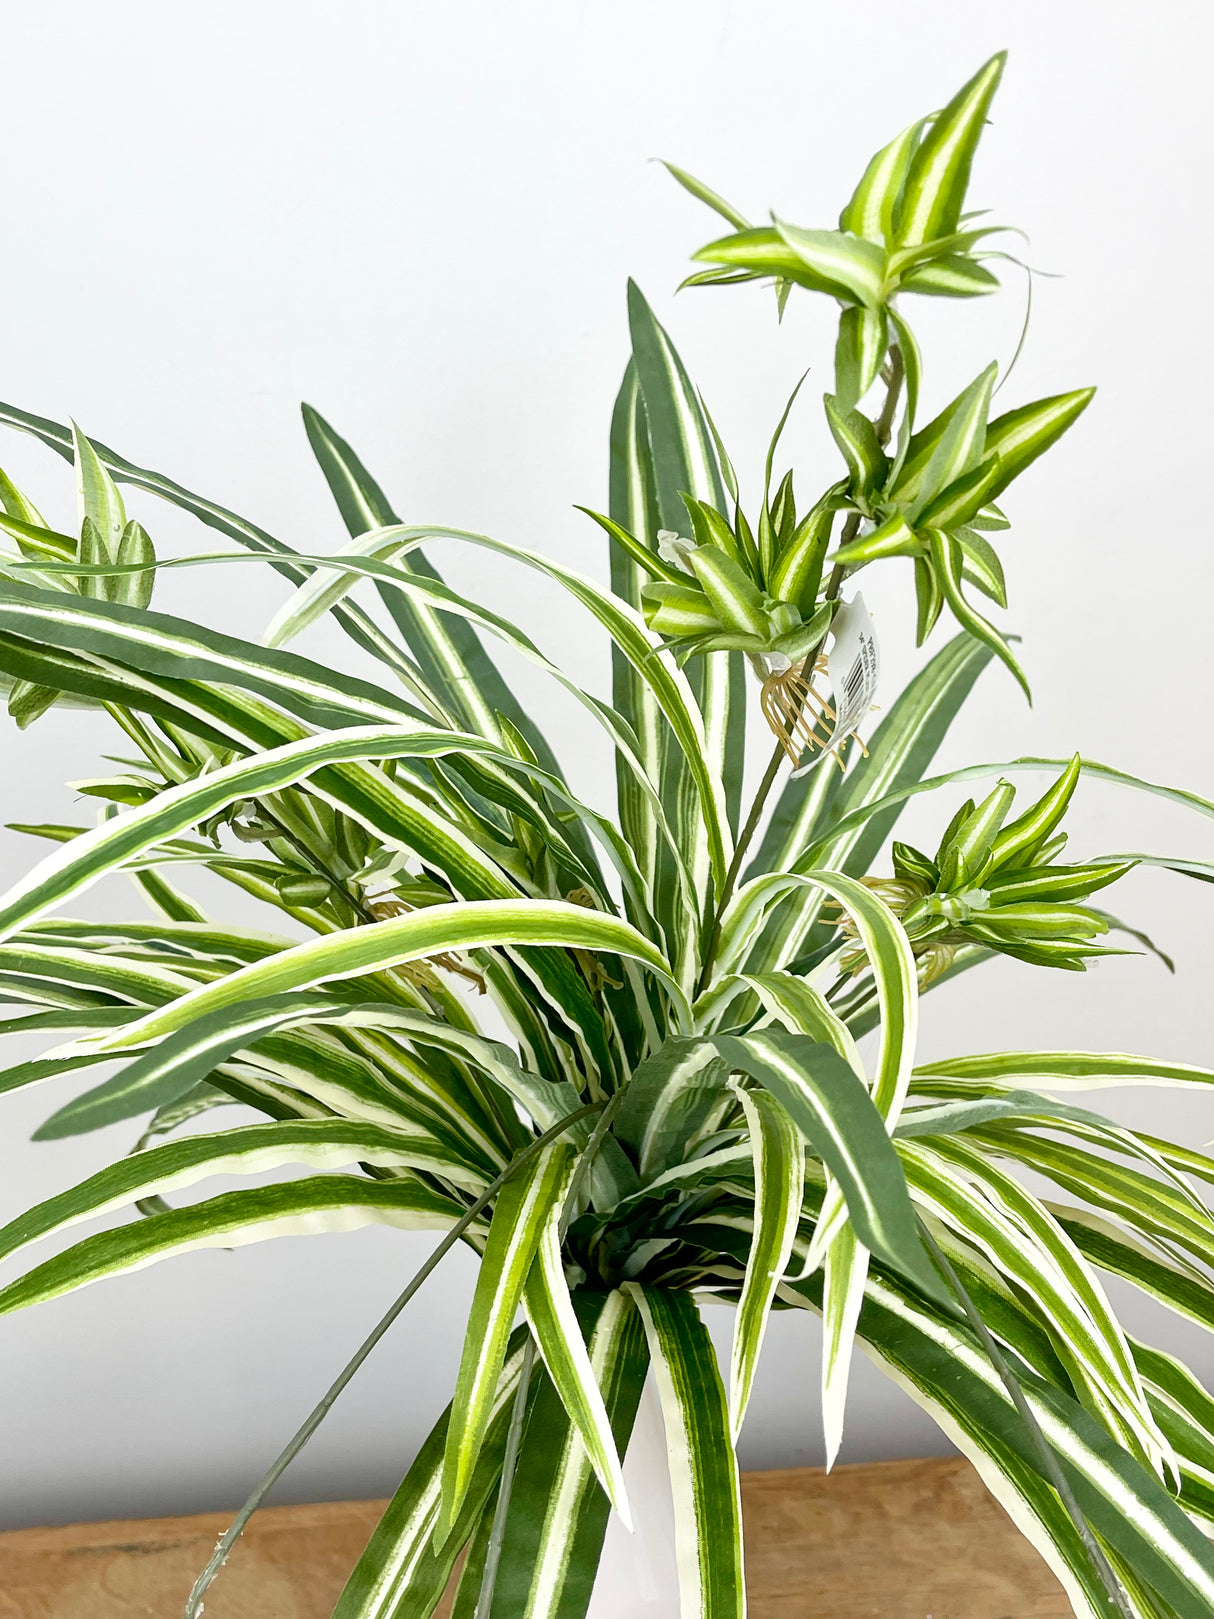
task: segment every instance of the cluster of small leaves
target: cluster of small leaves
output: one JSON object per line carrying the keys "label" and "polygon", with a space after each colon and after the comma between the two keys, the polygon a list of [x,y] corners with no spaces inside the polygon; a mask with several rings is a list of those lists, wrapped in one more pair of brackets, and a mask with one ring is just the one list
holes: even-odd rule
{"label": "cluster of small leaves", "polygon": [[[44,586],[97,600],[147,608],[153,591],[155,554],[149,535],[138,521],[127,519],[122,497],[88,439],[73,422],[79,528],[78,539],[51,530],[36,508],[0,470],[0,526],[14,538],[23,559],[59,565],[72,560],[85,566],[134,565],[147,570],[112,576],[94,574],[77,577],[57,571],[32,576]],[[9,688],[8,712],[22,730],[57,702],[60,693],[53,687],[19,679]]]}
{"label": "cluster of small leaves", "polygon": [[[994,363],[927,425],[916,431],[922,364],[914,334],[895,304],[900,292],[969,298],[998,288],[981,244],[1001,226],[970,225],[963,211],[974,157],[1005,60],[997,54],[938,113],[919,119],[873,157],[834,231],[804,229],[774,218],[771,227],[753,228],[737,210],[683,170],[671,168],[680,183],[736,226],[735,233],[702,247],[694,257],[714,267],[690,276],[687,285],[715,285],[774,278],[781,308],[793,285],[828,295],[842,305],[835,359],[835,391],[823,398],[828,425],[847,466],[847,477],[816,506],[828,529],[837,509],[852,515],[832,562],[843,571],[894,555],[914,559],[919,642],[926,640],[946,603],[961,626],[993,649],[1028,692],[1027,682],[1003,635],[976,610],[962,589],[967,582],[1002,608],[1007,604],[1002,565],[985,532],[1009,527],[995,501],[1017,476],[1060,437],[1091,400],[1093,389],[1080,389],[1037,401],[987,421],[997,369]],[[888,384],[887,408],[905,381],[906,401],[895,446],[888,445],[890,418],[876,422],[856,407],[881,374]],[[679,597],[679,607],[690,615],[694,602]],[[804,617],[812,616],[812,603],[797,602]],[[779,600],[778,580],[766,587]]]}
{"label": "cluster of small leaves", "polygon": [[973,944],[1036,965],[1082,971],[1089,957],[1121,953],[1093,942],[1110,930],[1108,917],[1079,903],[1124,876],[1136,863],[1129,859],[1086,864],[1057,864],[1068,837],[1058,830],[1079,779],[1081,764],[1078,754],[1042,796],[1013,821],[1007,822],[1016,792],[1004,779],[979,804],[967,799],[949,823],[933,858],[904,842],[893,843],[894,878],[869,881],[898,914],[928,982],[948,967],[960,945]]}
{"label": "cluster of small leaves", "polygon": [[834,515],[840,504],[836,488],[802,515],[797,510],[791,469],[772,494],[772,465],[779,440],[795,398],[795,392],[776,430],[768,454],[763,498],[757,526],[751,526],[740,504],[737,479],[718,437],[717,446],[734,510],[730,521],[707,500],[682,493],[693,538],[684,538],[673,530],[658,530],[656,551],[608,516],[588,512],[653,579],[641,589],[641,603],[646,623],[682,663],[694,655],[733,650],[763,656],[780,669],[802,661],[822,644],[832,619],[832,604],[818,601]]}

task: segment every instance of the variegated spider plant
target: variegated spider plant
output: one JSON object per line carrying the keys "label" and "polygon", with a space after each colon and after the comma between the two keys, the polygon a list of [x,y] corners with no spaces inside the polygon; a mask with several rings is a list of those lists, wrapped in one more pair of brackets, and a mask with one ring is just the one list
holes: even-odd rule
{"label": "variegated spider plant", "polygon": [[[0,1230],[0,1258],[95,1215],[139,1211],[12,1278],[0,1293],[4,1313],[192,1248],[378,1223],[446,1233],[405,1300],[457,1240],[479,1254],[478,1280],[451,1404],[413,1462],[337,1605],[338,1619],[429,1616],[463,1557],[455,1612],[463,1619],[575,1619],[586,1611],[611,1506],[628,1516],[621,1468],[645,1376],[654,1371],[669,1444],[684,1619],[732,1619],[745,1610],[735,1447],[772,1308],[820,1311],[826,1335],[821,1399],[830,1458],[839,1446],[850,1355],[857,1340],[935,1416],[1059,1575],[1078,1614],[1186,1618],[1214,1611],[1214,1401],[1185,1365],[1126,1335],[1101,1279],[1120,1276],[1192,1321],[1214,1326],[1214,1222],[1201,1193],[1214,1161],[1055,1097],[1113,1083],[1211,1086],[1214,1071],[1144,1057],[1071,1051],[982,1053],[916,1066],[919,994],[1002,953],[1038,969],[1084,970],[1118,924],[1088,902],[1137,858],[1063,859],[1065,809],[1083,778],[1131,779],[1083,760],[1027,759],[928,776],[945,729],[992,657],[1026,678],[971,592],[1003,602],[1003,491],[1079,417],[1091,390],[1066,392],[991,416],[992,366],[931,420],[920,409],[922,364],[905,304],[994,290],[994,226],[963,212],[972,159],[1004,63],[995,57],[953,99],[877,153],[834,229],[758,226],[680,169],[675,178],[727,220],[731,232],[699,251],[695,284],[771,279],[780,305],[799,287],[834,298],[842,311],[828,421],[842,458],[838,474],[809,506],[772,469],[748,519],[730,462],[669,338],[635,288],[630,296],[632,351],[611,431],[610,590],[529,550],[457,529],[403,525],[350,447],[310,409],[307,434],[352,538],[339,557],[302,555],[229,511],[55,423],[5,405],[0,416],[75,464],[80,532],[57,534],[6,478],[0,659],[20,727],[59,701],[104,707],[135,754],[122,775],[83,784],[105,804],[96,826],[25,826],[56,846],[0,900],[6,1032],[75,1031],[68,1043],[3,1073],[3,1089],[107,1065],[107,1077],[50,1117],[48,1137],[150,1115],[136,1150]],[[152,610],[153,545],[123,506],[122,488],[164,497],[236,545],[201,562],[261,562],[294,588],[261,646]],[[446,586],[428,557],[441,544],[484,547],[557,584],[609,637],[615,667],[611,702],[579,687],[515,624]],[[958,627],[857,746],[875,667],[853,576],[899,556],[913,563],[922,642],[946,606]],[[583,803],[485,650],[496,639],[539,665],[579,701],[618,769],[614,813]],[[177,885],[198,865],[290,922],[285,933],[210,918]],[[379,680],[336,673],[284,647],[325,613],[379,666]],[[129,872],[153,916],[113,926],[66,917],[74,897],[112,872]],[[940,792],[939,848],[885,847],[906,799]],[[298,1176],[176,1204],[165,1200],[211,1175],[254,1175],[289,1163]],[[736,1304],[732,1362],[722,1374],[699,1312],[707,1294]],[[269,1473],[195,1587],[190,1615],[251,1508],[316,1425],[326,1400]],[[201,1135],[176,1128],[230,1101],[260,1110],[266,1121]],[[741,797],[747,740],[771,758],[753,800]],[[1014,775],[1048,772],[1044,795],[1016,800]],[[1021,1169],[1057,1188],[1049,1199],[1025,1189]],[[975,801],[947,790],[962,779],[983,782]]]}

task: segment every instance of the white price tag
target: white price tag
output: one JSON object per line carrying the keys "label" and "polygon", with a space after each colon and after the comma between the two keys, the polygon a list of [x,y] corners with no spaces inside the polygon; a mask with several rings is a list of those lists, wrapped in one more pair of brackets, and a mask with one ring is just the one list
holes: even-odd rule
{"label": "white price tag", "polygon": [[880,677],[880,658],[875,631],[861,595],[840,606],[832,625],[833,644],[828,659],[828,671],[836,717],[830,738],[823,749],[792,774],[797,777],[807,774],[838,748],[859,725],[870,709]]}

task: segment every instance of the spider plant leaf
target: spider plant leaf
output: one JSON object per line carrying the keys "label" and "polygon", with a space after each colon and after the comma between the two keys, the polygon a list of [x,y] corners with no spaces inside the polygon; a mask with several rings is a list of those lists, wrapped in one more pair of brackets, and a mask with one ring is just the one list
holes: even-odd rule
{"label": "spider plant leaf", "polygon": [[835,354],[835,398],[840,411],[845,412],[852,410],[876,380],[884,361],[888,343],[888,328],[884,308],[853,305],[843,311],[840,318]]}
{"label": "spider plant leaf", "polygon": [[805,616],[809,616],[816,607],[824,562],[836,513],[832,505],[824,501],[811,510],[800,522],[787,543],[780,551],[770,574],[769,586],[772,596],[779,600],[792,602]]}
{"label": "spider plant leaf", "polygon": [[[623,526],[612,519],[587,507],[578,506],[574,509],[580,510],[593,519],[644,573],[655,579],[676,585],[685,585],[688,578],[687,574],[673,567],[661,558],[655,550],[645,545]],[[639,595],[633,605],[640,605]],[[622,590],[617,594],[626,595]]]}
{"label": "spider plant leaf", "polygon": [[681,1612],[685,1619],[742,1619],[745,1613],[739,1480],[736,1457],[731,1440],[728,1410],[712,1344],[691,1294],[630,1283],[625,1285],[642,1316],[662,1409],[675,1510],[675,1544],[679,1574]]}
{"label": "spider plant leaf", "polygon": [[476,1462],[492,1415],[494,1399],[505,1358],[510,1329],[546,1224],[555,1208],[558,1215],[570,1180],[575,1155],[568,1142],[557,1140],[535,1154],[498,1192],[478,1272],[452,1404],[443,1465],[438,1535],[451,1532],[473,1478]]}
{"label": "spider plant leaf", "polygon": [[[745,749],[745,674],[740,658],[700,659],[690,675],[691,691],[701,719],[701,756],[688,750],[669,711],[665,714],[675,732],[676,747],[664,731],[658,733],[663,801],[701,890],[710,875],[719,892],[728,862],[717,854],[739,822],[742,761]],[[726,510],[725,490],[712,432],[704,408],[669,337],[634,283],[629,283],[628,308],[633,360],[644,410],[653,511],[661,528],[680,532],[684,514],[683,493],[694,496],[719,512]],[[677,936],[680,925],[665,858],[658,875],[658,903],[669,937]],[[727,758],[731,764],[729,783],[708,797],[703,775],[721,782]],[[724,809],[726,826],[717,824]],[[612,506],[612,516],[624,520]]]}
{"label": "spider plant leaf", "polygon": [[[981,1471],[986,1483],[1059,1576],[1078,1614],[1110,1619],[1109,1601],[1093,1574],[1070,1518],[1040,1474],[1040,1463],[1029,1436],[988,1359],[967,1328],[885,1278],[871,1276],[858,1332],[873,1358],[937,1421]],[[1177,1612],[1196,1612],[1214,1600],[1214,1550],[1161,1484],[1119,1445],[1065,1392],[1027,1369],[1016,1373],[1034,1416],[1059,1461],[1087,1521],[1104,1542],[1134,1567]],[[821,1281],[812,1277],[787,1289],[790,1299],[797,1294],[817,1303]]]}
{"label": "spider plant leaf", "polygon": [[[453,714],[477,733],[499,741],[498,714],[521,729],[544,769],[560,776],[560,765],[540,730],[520,706],[471,624],[431,608],[424,600],[381,589],[381,597],[428,684]],[[301,407],[308,440],[352,539],[370,530],[400,522],[379,486],[347,442],[309,404]],[[412,555],[401,565],[420,576],[441,582],[441,576],[421,552]]]}
{"label": "spider plant leaf", "polygon": [[775,227],[781,239],[814,277],[843,291],[844,296],[853,302],[874,310],[878,309],[882,299],[886,257],[883,247],[862,238],[839,231],[807,230],[776,219]]}
{"label": "spider plant leaf", "polygon": [[852,494],[861,498],[881,484],[886,472],[887,460],[879,445],[873,423],[857,410],[843,411],[831,395],[824,395],[824,404],[828,425],[847,466]]}
{"label": "spider plant leaf", "polygon": [[[575,1429],[550,1382],[545,1382],[537,1395],[516,1470],[491,1619],[506,1619],[525,1612],[529,1619],[573,1619],[584,1614],[591,1598],[610,1508]],[[610,1417],[615,1447],[621,1455],[627,1450],[650,1360],[640,1315],[629,1296],[617,1290],[605,1293],[580,1291],[573,1297],[591,1367]]]}
{"label": "spider plant leaf", "polygon": [[922,358],[917,341],[911,328],[899,312],[891,306],[886,311],[891,331],[891,343],[896,343],[902,364],[906,398],[899,424],[894,458],[891,468],[889,482],[891,487],[896,487],[909,449],[917,415],[922,382]]}
{"label": "spider plant leaf", "polygon": [[941,492],[979,465],[986,453],[984,446],[990,400],[998,366],[993,362],[946,408],[944,426],[935,441],[916,486],[916,494],[911,510],[913,515],[923,511]]}
{"label": "spider plant leaf", "polygon": [[643,1180],[648,1181],[685,1157],[697,1138],[705,1134],[714,1115],[733,1100],[725,1085],[727,1074],[709,1041],[672,1038],[634,1070],[628,1092],[616,1116],[614,1134],[632,1152]]}
{"label": "spider plant leaf", "polygon": [[974,297],[985,296],[998,290],[1000,285],[997,277],[984,264],[963,255],[945,254],[911,268],[899,277],[899,287],[902,292],[945,297]]}
{"label": "spider plant leaf", "polygon": [[[78,521],[82,528],[86,521],[92,525],[95,538],[92,546],[95,556],[85,556],[83,548],[79,554],[81,561],[116,561],[127,518],[121,494],[93,445],[74,421],[71,425],[73,452],[76,470]],[[86,594],[95,594],[105,600],[101,592],[86,590]]]}
{"label": "spider plant leaf", "polygon": [[[691,256],[694,261],[721,267],[688,279],[694,282],[725,282],[770,276],[837,297],[852,298],[852,293],[847,285],[820,271],[787,242],[779,229],[772,227],[754,227],[708,243]],[[854,265],[848,273],[856,273]]]}
{"label": "spider plant leaf", "polygon": [[990,423],[987,428],[984,455],[999,454],[1000,475],[988,499],[992,500],[1028,466],[1055,443],[1081,415],[1095,395],[1095,388],[1086,388],[1040,400],[1006,413]]}
{"label": "spider plant leaf", "polygon": [[1007,595],[1005,577],[1001,562],[993,547],[973,527],[957,529],[955,536],[963,552],[963,576],[1003,609],[1007,607]]}
{"label": "spider plant leaf", "polygon": [[187,1025],[205,1014],[265,995],[289,992],[314,984],[363,975],[436,954],[502,945],[515,949],[528,945],[548,945],[633,957],[647,965],[668,988],[678,1017],[689,1024],[690,1011],[660,952],[626,921],[562,901],[505,900],[441,904],[366,926],[311,939],[182,996],[102,1041],[105,1050],[116,1051],[141,1046]]}
{"label": "spider plant leaf", "polygon": [[0,1315],[61,1295],[98,1280],[136,1270],[169,1257],[204,1248],[231,1248],[279,1236],[353,1230],[373,1223],[411,1230],[446,1230],[461,1214],[461,1206],[418,1183],[377,1182],[361,1176],[323,1175],[232,1192],[90,1236],[0,1289]]}
{"label": "spider plant leaf", "polygon": [[662,164],[676,181],[688,192],[723,217],[738,230],[743,231],[750,229],[747,219],[709,187],[681,168],[666,160],[659,159]]}
{"label": "spider plant leaf", "polygon": [[744,1036],[715,1036],[714,1045],[732,1067],[750,1074],[781,1101],[803,1135],[840,1183],[852,1224],[861,1242],[898,1272],[909,1277],[931,1297],[945,1296],[917,1235],[903,1173],[882,1118],[861,1081],[833,1048],[784,1031],[760,1030]]}
{"label": "spider plant leaf", "polygon": [[417,1132],[395,1131],[342,1118],[311,1121],[259,1123],[209,1135],[183,1137],[118,1160],[76,1186],[29,1209],[0,1230],[0,1259],[7,1258],[33,1242],[76,1224],[134,1204],[137,1200],[178,1191],[214,1175],[254,1175],[295,1162],[322,1171],[366,1163],[376,1166],[419,1169],[479,1192],[485,1178],[439,1141]]}
{"label": "spider plant leaf", "polygon": [[956,540],[936,529],[925,530],[931,560],[946,601],[959,624],[995,654],[1007,666],[1031,703],[1031,692],[1027,679],[1004,637],[968,603],[961,588],[962,554],[960,546]]}
{"label": "spider plant leaf", "polygon": [[[450,1405],[435,1425],[387,1507],[340,1595],[332,1619],[430,1619],[448,1584],[458,1558],[492,1498],[501,1473],[512,1409],[522,1366],[527,1329],[521,1326],[512,1333],[494,1393],[481,1454],[453,1532],[443,1537],[438,1531],[440,1480],[451,1415]],[[529,1395],[533,1412],[541,1397],[542,1375],[533,1379]]]}
{"label": "spider plant leaf", "polygon": [[148,607],[154,590],[156,556],[152,542],[145,529],[136,521],[130,521],[123,529],[114,561],[121,566],[137,566],[143,570],[123,577],[116,577],[112,582],[112,599],[143,609]]}
{"label": "spider plant leaf", "polygon": [[762,593],[737,561],[715,546],[701,544],[689,553],[689,562],[718,622],[728,632],[761,637],[770,634],[770,620],[764,608]]}
{"label": "spider plant leaf", "polygon": [[933,118],[911,160],[901,194],[896,227],[898,246],[914,246],[957,231],[965,201],[973,159],[1007,56],[1001,51],[986,63]]}
{"label": "spider plant leaf", "polygon": [[926,120],[921,120],[909,126],[871,158],[855,191],[840,216],[840,229],[885,247],[893,246],[896,211],[912,158],[922,136]]}
{"label": "spider plant leaf", "polygon": [[1118,1085],[1200,1087],[1214,1085],[1214,1069],[1115,1052],[1047,1051],[1008,1051],[946,1059],[917,1068],[916,1074],[967,1081],[1012,1083],[1018,1088],[1026,1086],[1050,1089],[1101,1089]]}
{"label": "spider plant leaf", "polygon": [[823,1271],[823,1339],[821,1381],[821,1398],[826,1470],[832,1469],[842,1442],[846,1399],[852,1357],[868,1271],[869,1255],[850,1224],[843,1224],[826,1247]]}
{"label": "spider plant leaf", "polygon": [[[654,693],[637,667],[612,642],[612,706],[632,728],[643,778],[635,777],[618,755],[615,762],[616,796],[620,828],[635,853],[639,867],[651,892],[656,888],[660,837],[654,808],[641,783],[660,784],[663,718]],[[658,513],[648,426],[634,361],[630,359],[613,411],[610,440],[610,518],[637,539],[656,559],[657,533],[664,527]],[[649,572],[619,546],[608,548],[612,593],[640,612],[642,587],[649,581]]]}
{"label": "spider plant leaf", "polygon": [[632,1520],[620,1460],[607,1407],[566,1282],[561,1246],[562,1203],[554,1199],[544,1216],[537,1249],[523,1287],[522,1302],[549,1377],[605,1494],[627,1528],[632,1531]]}
{"label": "spider plant leaf", "polygon": [[1153,1418],[1123,1332],[1094,1273],[1039,1201],[958,1136],[905,1144],[899,1149],[915,1201],[979,1251],[1034,1307],[1039,1322],[1048,1331],[1081,1400],[1103,1422],[1113,1436],[1157,1474],[1175,1473],[1175,1461]]}
{"label": "spider plant leaf", "polygon": [[993,454],[951,483],[929,502],[919,516],[918,523],[929,528],[940,528],[950,531],[963,531],[986,503],[991,489],[998,484],[1001,474],[999,458]]}
{"label": "spider plant leaf", "polygon": [[755,1184],[755,1220],[752,1241],[734,1326],[729,1405],[732,1442],[736,1443],[744,1419],[776,1288],[786,1270],[801,1212],[804,1183],[804,1150],[799,1130],[775,1094],[765,1090],[749,1090],[740,1086],[734,1088],[744,1112],[751,1141]]}

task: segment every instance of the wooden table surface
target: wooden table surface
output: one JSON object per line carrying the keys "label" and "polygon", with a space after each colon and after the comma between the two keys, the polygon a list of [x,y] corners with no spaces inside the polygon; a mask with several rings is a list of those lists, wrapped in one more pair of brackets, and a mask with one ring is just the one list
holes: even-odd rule
{"label": "wooden table surface", "polygon": [[[837,1467],[829,1476],[815,1469],[744,1474],[743,1490],[751,1619],[1071,1619],[1071,1611],[1057,1582],[986,1492],[967,1461],[949,1458]],[[23,1530],[0,1534],[0,1619],[179,1619],[188,1590],[230,1516],[222,1514]],[[206,1619],[327,1619],[342,1584],[384,1506],[382,1501],[269,1508],[258,1514],[206,1600]]]}

